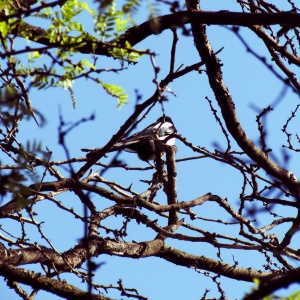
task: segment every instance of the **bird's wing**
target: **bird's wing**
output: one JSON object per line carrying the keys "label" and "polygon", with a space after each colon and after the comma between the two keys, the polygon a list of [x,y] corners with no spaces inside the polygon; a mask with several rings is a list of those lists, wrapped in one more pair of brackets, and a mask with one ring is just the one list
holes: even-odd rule
{"label": "bird's wing", "polygon": [[[117,143],[106,152],[112,152],[124,149],[125,151],[130,152],[136,152],[135,150],[128,148],[132,146],[134,148],[135,148],[134,145],[135,145],[142,142],[143,141],[147,141],[154,138],[151,137],[151,135],[147,135],[149,136],[144,136],[139,138],[127,139],[123,141],[121,141]],[[90,157],[95,155],[104,148],[102,147],[98,147],[100,148],[82,148],[81,150],[84,152],[90,152],[85,156]]]}

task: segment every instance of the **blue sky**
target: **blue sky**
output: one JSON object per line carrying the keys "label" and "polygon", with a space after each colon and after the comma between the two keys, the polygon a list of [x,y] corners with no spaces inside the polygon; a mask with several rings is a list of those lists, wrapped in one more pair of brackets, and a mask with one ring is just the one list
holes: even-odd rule
{"label": "blue sky", "polygon": [[[61,146],[57,146],[59,117],[61,111],[65,122],[75,122],[94,113],[97,118],[92,122],[83,123],[67,135],[66,142],[72,157],[84,157],[81,148],[103,146],[120,127],[133,111],[136,97],[135,90],[138,89],[143,101],[150,97],[156,89],[152,81],[154,72],[149,57],[145,56],[135,65],[131,65],[119,74],[111,73],[101,73],[98,78],[106,82],[121,85],[129,95],[129,102],[118,110],[116,100],[112,98],[98,85],[82,79],[74,82],[74,90],[77,101],[77,108],[73,109],[69,92],[61,88],[52,88],[43,91],[31,90],[30,96],[34,107],[46,116],[47,124],[41,128],[37,127],[33,121],[25,121],[20,127],[18,138],[23,144],[28,140],[41,141],[43,146],[53,151],[53,160],[65,160],[65,154]],[[223,69],[224,81],[233,97],[241,123],[250,138],[254,141],[258,141],[259,135],[255,119],[257,112],[253,107],[262,109],[275,101],[284,87],[283,83],[279,80],[260,62],[248,53],[232,32],[223,26],[208,26],[208,36],[215,51],[225,47],[218,56],[224,65]],[[118,279],[122,277],[125,287],[136,287],[141,294],[151,299],[200,299],[206,288],[211,290],[209,297],[219,297],[215,286],[210,279],[199,274],[194,270],[176,266],[157,258],[150,258],[137,260],[102,256],[95,262],[106,262],[96,274],[95,281],[102,284],[117,284]],[[216,144],[226,148],[226,141],[210,110],[206,96],[213,101],[214,107],[218,110],[213,94],[209,86],[205,73],[192,72],[184,77],[176,80],[169,86],[173,93],[167,93],[169,100],[165,105],[166,114],[172,117],[178,132],[197,145],[213,151]],[[188,201],[210,192],[227,199],[231,205],[236,207],[241,187],[242,178],[239,172],[210,159],[202,159],[178,164],[178,201]],[[46,222],[42,228],[59,251],[66,251],[79,239],[83,236],[82,224],[66,213],[61,213],[53,203],[41,202],[34,208],[38,213],[37,220]],[[279,161],[283,161],[281,149],[286,138],[280,131],[291,111],[299,101],[299,97],[288,89],[283,100],[278,104],[277,109],[270,113],[267,120],[268,128],[272,128],[267,139]],[[158,54],[155,59],[156,65],[160,67],[159,80],[168,74],[172,34],[169,30],[159,35],[151,37],[137,45],[137,49],[150,49]],[[139,179],[151,179],[152,172],[130,172],[123,170],[110,170],[105,173],[106,178],[128,186],[132,183],[135,190],[141,193],[146,187]],[[199,62],[199,57],[194,47],[192,38],[179,36],[175,67],[186,66]],[[217,249],[207,245],[186,243],[167,240],[170,245],[192,253],[217,259]],[[251,283],[237,282],[221,277],[221,281],[229,299],[240,299],[245,292],[250,291]],[[238,260],[241,267],[260,267],[260,255],[250,252],[234,252],[234,260]],[[194,210],[202,217],[220,219],[229,217],[217,205],[208,203]],[[155,234],[145,227],[137,226],[135,222],[130,223],[128,240],[150,240]],[[202,1],[202,10],[238,10],[234,1]],[[266,50],[249,29],[242,29],[241,32],[252,48],[262,56],[267,56]],[[232,230],[238,232],[238,226],[226,227],[217,224],[198,220],[195,225],[201,228],[213,231],[219,230],[230,235]],[[79,213],[83,214],[83,207],[71,193],[57,197],[67,206],[76,208]],[[162,115],[161,107],[157,106],[149,114],[138,130],[148,125]],[[121,153],[120,157],[131,166],[146,166],[136,156],[129,153]],[[120,68],[119,62],[109,58],[99,57],[98,66]],[[196,155],[179,141],[177,159]],[[0,279],[0,290],[4,291],[5,299],[15,299],[13,294]],[[31,242],[41,238],[35,228],[27,227]],[[223,250],[222,255],[225,262],[233,263],[232,252]],[[95,202],[99,209],[109,203],[95,196]],[[296,157],[291,159],[291,170],[300,178],[299,172],[295,166]],[[4,221],[3,226],[9,228],[16,225],[13,221]],[[80,281],[73,276],[69,283],[80,286]],[[114,227],[123,220],[116,218],[111,221]],[[85,15],[86,31],[92,25]],[[41,292],[35,299],[45,299],[45,294]],[[47,294],[47,299],[59,299],[55,296]],[[162,9],[161,14],[169,13],[167,9]],[[118,293],[108,296],[120,298]],[[90,59],[91,55],[78,55]],[[291,290],[281,292],[286,296]],[[158,194],[163,203],[163,194]],[[261,222],[268,222],[262,216]],[[94,171],[100,168],[93,166]],[[63,175],[68,174],[60,169]],[[20,228],[14,228],[17,233]]]}

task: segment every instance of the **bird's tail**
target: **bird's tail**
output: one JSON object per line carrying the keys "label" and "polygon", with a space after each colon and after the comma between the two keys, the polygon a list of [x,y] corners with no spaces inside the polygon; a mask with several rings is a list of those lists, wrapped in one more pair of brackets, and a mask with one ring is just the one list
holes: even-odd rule
{"label": "bird's tail", "polygon": [[[116,151],[124,149],[139,142],[138,140],[135,140],[131,141],[125,141],[116,143],[116,144],[107,151],[107,153]],[[104,148],[102,147],[98,148],[83,148],[80,150],[84,152],[88,152],[86,155],[86,157],[91,157],[96,155]]]}

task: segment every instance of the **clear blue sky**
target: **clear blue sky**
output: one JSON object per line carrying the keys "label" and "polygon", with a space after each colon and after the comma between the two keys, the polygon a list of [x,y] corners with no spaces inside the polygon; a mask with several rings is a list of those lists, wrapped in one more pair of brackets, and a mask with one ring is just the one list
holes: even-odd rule
{"label": "clear blue sky", "polygon": [[[25,143],[28,139],[42,141],[42,145],[53,151],[53,160],[66,159],[63,149],[57,145],[58,137],[59,112],[60,110],[66,122],[74,122],[95,112],[96,121],[84,123],[69,133],[66,140],[72,157],[82,157],[81,148],[103,146],[130,115],[135,105],[135,88],[142,96],[142,102],[151,96],[156,89],[152,81],[154,72],[149,57],[145,56],[135,65],[131,65],[119,74],[111,73],[103,73],[98,76],[103,81],[120,85],[129,93],[129,102],[119,110],[115,99],[106,94],[100,86],[85,80],[79,80],[74,83],[74,90],[77,100],[77,108],[73,109],[69,92],[60,88],[53,88],[43,91],[32,90],[30,94],[33,106],[46,115],[47,123],[43,128],[37,127],[33,121],[26,121],[21,125],[18,137],[20,141]],[[241,123],[250,138],[257,142],[259,137],[255,117],[257,113],[252,107],[264,108],[275,101],[284,86],[262,63],[248,53],[231,31],[221,26],[209,26],[208,31],[210,40],[215,51],[225,47],[218,56],[224,64],[223,70],[225,83],[234,99]],[[119,278],[123,278],[123,284],[127,287],[137,288],[141,294],[153,299],[199,299],[207,288],[212,290],[207,297],[220,297],[212,280],[200,275],[194,270],[173,265],[160,259],[152,258],[133,260],[106,256],[102,256],[94,261],[107,263],[96,273],[95,282],[103,284],[116,284]],[[218,125],[212,115],[205,97],[214,98],[205,75],[194,72],[173,82],[170,86],[175,95],[168,93],[169,102],[165,104],[166,115],[171,116],[179,132],[196,145],[204,147],[213,151],[215,143],[226,148],[226,142]],[[210,192],[227,199],[232,206],[237,205],[242,179],[239,173],[214,161],[206,159],[178,164],[178,201],[188,201]],[[54,204],[44,202],[38,204],[35,209],[38,213],[37,220],[45,222],[43,229],[59,251],[65,251],[83,236],[82,224],[71,217],[58,211]],[[268,141],[281,162],[281,146],[284,142],[284,136],[280,134],[280,129],[300,98],[288,90],[284,98],[278,105],[279,109],[271,113],[268,126],[277,130],[269,134]],[[173,35],[169,30],[159,35],[151,37],[137,45],[137,49],[150,49],[158,54],[154,61],[160,68],[159,79],[163,79],[169,70],[170,50]],[[105,173],[106,178],[128,186],[132,183],[135,190],[141,192],[146,188],[140,179],[150,179],[152,172],[132,172],[111,170]],[[179,30],[179,38],[176,60],[176,68],[182,64],[186,66],[200,62],[191,37],[182,37]],[[217,249],[202,244],[180,243],[167,240],[169,244],[189,252],[217,259]],[[252,284],[233,281],[226,278],[220,278],[229,299],[240,299],[245,292],[249,291]],[[229,217],[216,205],[206,204],[195,210],[197,214],[203,217],[218,219]],[[135,240],[139,241],[148,240],[154,237],[153,232],[132,222],[128,241]],[[234,1],[202,1],[202,10],[238,10]],[[260,266],[258,254],[249,252],[237,253],[233,257],[243,267]],[[253,49],[262,56],[268,56],[264,47],[248,29],[241,29],[245,37]],[[82,213],[83,207],[70,192],[67,196],[58,197],[65,205],[73,207]],[[142,129],[162,115],[160,106],[156,106],[138,129]],[[219,229],[220,225],[199,221],[196,225],[203,229],[212,230],[222,230],[225,235],[227,230],[239,231],[236,227]],[[139,161],[136,156],[128,153],[122,153],[120,157],[132,166],[144,166],[144,162]],[[99,57],[98,68],[103,63],[105,67],[116,68],[120,67],[119,62],[109,58]],[[178,142],[177,159],[196,155]],[[3,299],[15,300],[14,295],[0,279],[0,288]],[[34,228],[28,230],[28,234],[32,242],[41,238]],[[222,251],[223,260],[232,263],[233,259],[230,251]],[[53,295],[41,293],[35,299],[58,299]],[[85,15],[84,23],[88,31],[91,24]],[[95,196],[95,203],[103,208],[101,200]],[[69,282],[79,286],[79,280],[73,278]],[[299,179],[300,175],[297,169],[291,168]],[[108,295],[117,298],[122,298],[117,293]],[[90,59],[91,55],[78,55]],[[6,220],[3,226],[11,226]],[[117,218],[112,221],[117,223],[121,221]],[[162,15],[169,12],[162,9]],[[291,291],[283,291],[284,296]],[[138,22],[146,20],[139,17]],[[88,1],[92,7],[94,1]],[[292,105],[285,105],[286,101]],[[215,101],[214,106],[218,108]]]}

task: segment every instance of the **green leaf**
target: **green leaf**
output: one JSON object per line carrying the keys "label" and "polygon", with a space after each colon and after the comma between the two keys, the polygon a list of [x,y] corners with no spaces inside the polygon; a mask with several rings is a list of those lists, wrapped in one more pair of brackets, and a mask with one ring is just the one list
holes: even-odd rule
{"label": "green leaf", "polygon": [[83,67],[87,67],[93,70],[97,69],[96,68],[94,64],[93,64],[89,61],[85,59],[82,59],[80,62],[80,63],[82,66]]}
{"label": "green leaf", "polygon": [[117,98],[118,102],[118,108],[120,108],[125,104],[128,102],[128,95],[124,89],[120,86],[115,85],[102,82],[103,81],[99,81],[99,83],[100,83],[107,93],[116,98]]}
{"label": "green leaf", "polygon": [[28,55],[30,63],[31,62],[32,62],[37,59],[41,57],[41,55],[39,51],[32,51],[34,52],[30,52]]}
{"label": "green leaf", "polygon": [[5,38],[6,38],[9,31],[10,27],[6,22],[0,22],[0,32],[2,37]]}
{"label": "green leaf", "polygon": [[121,19],[123,18],[120,18],[116,19],[116,28],[117,32],[121,33],[121,32],[125,31],[130,27],[126,25],[128,22],[128,20],[127,19],[123,20]]}

